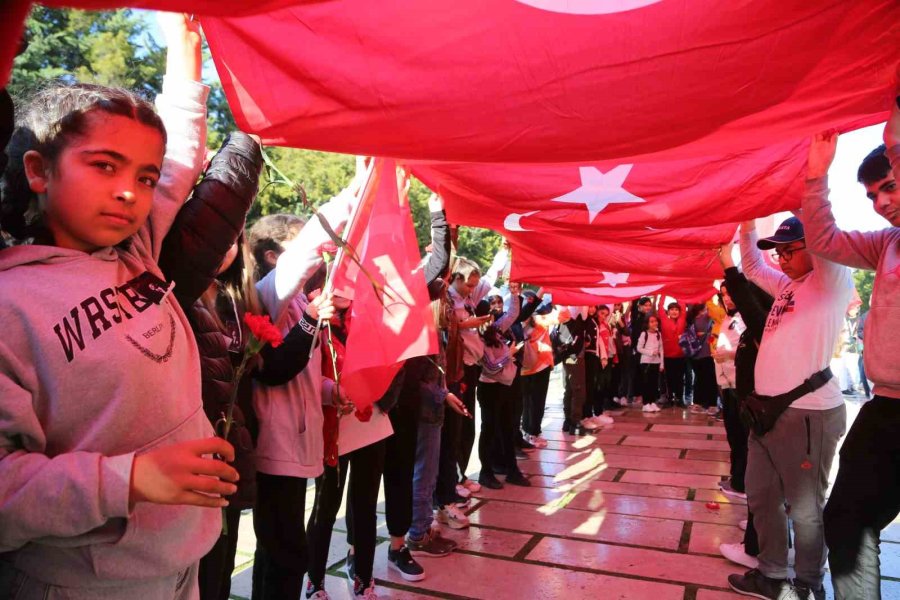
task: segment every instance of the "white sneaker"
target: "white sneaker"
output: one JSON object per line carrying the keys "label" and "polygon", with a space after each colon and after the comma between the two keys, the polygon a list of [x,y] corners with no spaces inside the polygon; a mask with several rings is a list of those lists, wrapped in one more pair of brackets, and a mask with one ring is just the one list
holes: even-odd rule
{"label": "white sneaker", "polygon": [[595,424],[592,420],[588,419],[582,419],[579,423],[580,426],[586,430],[591,431],[598,429],[599,425]]}
{"label": "white sneaker", "polygon": [[626,407],[630,404],[627,397],[623,396],[624,397],[619,397],[614,399],[615,402],[621,406]]}
{"label": "white sneaker", "polygon": [[437,510],[436,516],[439,523],[448,525],[452,529],[463,529],[469,527],[470,523],[468,517],[454,505],[448,505]]}
{"label": "white sneaker", "polygon": [[460,497],[468,499],[472,493],[468,488],[462,485],[456,485],[456,492]]}
{"label": "white sneaker", "polygon": [[652,404],[647,404],[643,405],[642,410],[642,412],[647,413],[657,412],[657,409],[655,409],[655,405],[651,403]]}
{"label": "white sneaker", "polygon": [[745,520],[741,520],[738,525],[739,527],[742,531],[746,531],[748,526],[748,521],[746,518]]}
{"label": "white sneaker", "polygon": [[330,597],[326,591],[323,589],[317,591],[311,596],[307,597],[307,600],[330,600]]}
{"label": "white sneaker", "polygon": [[732,562],[746,567],[750,569],[757,569],[759,565],[759,558],[748,555],[745,551],[743,543],[725,544],[724,543],[719,546],[720,553],[727,559]]}
{"label": "white sneaker", "polygon": [[378,600],[379,597],[375,589],[374,576],[371,581],[369,586],[364,589],[362,589],[360,584],[359,588],[354,584],[353,598],[361,598],[365,600]]}
{"label": "white sneaker", "polygon": [[613,418],[604,414],[593,417],[595,421],[600,425],[611,425],[615,422]]}
{"label": "white sneaker", "polygon": [[477,482],[468,478],[461,484],[472,493],[477,493],[481,490],[482,486]]}

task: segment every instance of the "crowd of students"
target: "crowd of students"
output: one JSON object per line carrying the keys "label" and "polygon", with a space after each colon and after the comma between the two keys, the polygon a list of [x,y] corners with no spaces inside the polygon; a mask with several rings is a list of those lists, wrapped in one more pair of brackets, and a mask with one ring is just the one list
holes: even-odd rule
{"label": "crowd of students", "polygon": [[[438,196],[429,201],[432,244],[423,271],[439,333],[439,354],[409,360],[376,406],[363,412],[334,383],[350,327],[348,301],[323,290],[326,231],[321,222],[286,214],[265,216],[244,232],[245,220],[257,190],[262,157],[258,139],[235,132],[204,168],[207,87],[200,84],[200,36],[194,21],[170,14],[163,23],[169,49],[166,77],[155,107],[127,91],[83,84],[47,87],[22,106],[6,150],[0,224],[11,245],[0,251],[0,316],[6,332],[0,345],[0,598],[229,598],[241,510],[252,508],[257,543],[253,575],[253,599],[327,598],[324,579],[333,527],[346,489],[349,582],[355,597],[378,598],[373,576],[378,492],[384,484],[389,566],[410,582],[426,577],[418,558],[447,556],[456,547],[436,526],[468,527],[464,506],[480,487],[529,486],[516,461],[547,445],[541,430],[551,370],[563,363],[565,431],[577,435],[614,423],[606,411],[638,402],[648,414],[676,405],[716,417],[721,404],[732,455],[732,473],[722,490],[748,498],[747,537],[738,557],[755,568],[728,581],[737,592],[764,598],[821,598],[827,543],[838,598],[878,597],[878,533],[900,510],[896,444],[900,393],[899,347],[892,331],[900,282],[900,197],[894,175],[900,159],[900,105],[894,109],[881,147],[864,160],[858,178],[891,228],[867,234],[841,232],[833,225],[825,177],[837,136],[821,135],[813,142],[802,219],[790,218],[769,238],[758,240],[751,222],[741,226],[742,275],[731,262],[730,246],[720,252],[726,277],[717,298],[701,304],[656,306],[649,297],[611,306],[561,307],[514,282],[496,286],[510,258],[502,248],[488,270],[452,252],[452,233]],[[826,509],[827,477],[846,419],[841,389],[828,368],[852,289],[849,270],[839,264],[877,270],[866,333],[866,370],[875,387],[843,446],[837,483]],[[250,334],[243,314],[269,315],[285,336],[282,344],[267,346],[235,383]],[[334,231],[344,229],[360,179],[318,210]],[[479,480],[468,479],[480,411]],[[788,581],[788,518],[792,524],[796,579]],[[759,250],[775,249],[781,270],[765,265]],[[232,396],[238,399],[226,441],[223,426]],[[316,491],[307,523],[306,494],[311,479]],[[328,344],[317,329],[329,322]]]}

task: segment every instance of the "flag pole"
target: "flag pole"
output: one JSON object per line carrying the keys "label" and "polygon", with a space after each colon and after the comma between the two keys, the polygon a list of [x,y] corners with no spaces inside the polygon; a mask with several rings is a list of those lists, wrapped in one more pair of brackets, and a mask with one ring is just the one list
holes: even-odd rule
{"label": "flag pole", "polygon": [[[357,199],[350,216],[342,240],[346,243],[357,222],[363,202],[372,187],[376,161],[373,157],[369,164],[365,169],[362,182],[357,193]],[[342,245],[337,251],[335,258],[330,267],[326,266],[326,280],[321,293],[325,294],[333,291],[334,275],[345,257],[345,250]],[[315,350],[322,323],[322,317],[318,317],[317,323],[309,353],[309,358],[311,358]],[[357,169],[361,164],[365,165],[364,160],[360,161],[361,157],[357,157]]]}

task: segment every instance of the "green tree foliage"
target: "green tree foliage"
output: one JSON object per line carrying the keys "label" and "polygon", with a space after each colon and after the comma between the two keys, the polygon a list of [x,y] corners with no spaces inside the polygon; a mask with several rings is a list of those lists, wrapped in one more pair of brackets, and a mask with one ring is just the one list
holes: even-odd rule
{"label": "green tree foliage", "polygon": [[[152,37],[146,15],[127,10],[98,12],[46,8],[36,4],[25,26],[29,47],[15,61],[9,88],[14,97],[21,96],[53,80],[90,82],[136,89],[151,98],[160,90],[165,67],[165,50]],[[354,156],[288,148],[270,147],[265,150],[269,158],[285,176],[303,186],[309,200],[314,206],[318,206],[340,192],[351,180],[355,171]],[[204,47],[205,75],[210,75],[208,146],[216,149],[236,126],[221,84],[215,80],[208,49]],[[291,186],[269,182],[264,184],[249,217],[250,223],[264,215],[280,212],[309,214]],[[487,268],[500,245],[500,237],[489,230],[461,228],[458,253],[472,259]],[[409,193],[410,203],[419,246],[423,248],[430,243],[430,220],[427,202],[431,191],[413,177]]]}
{"label": "green tree foliage", "polygon": [[871,294],[872,294],[875,275],[874,271],[857,269],[853,271],[853,276],[856,289],[862,301],[860,313],[869,310]]}
{"label": "green tree foliage", "polygon": [[9,90],[14,97],[25,95],[53,80],[89,82],[135,89],[152,98],[160,89],[165,65],[165,53],[152,38],[145,22],[129,10],[94,12],[63,9],[53,9],[35,5],[26,23],[27,49],[15,59]]}

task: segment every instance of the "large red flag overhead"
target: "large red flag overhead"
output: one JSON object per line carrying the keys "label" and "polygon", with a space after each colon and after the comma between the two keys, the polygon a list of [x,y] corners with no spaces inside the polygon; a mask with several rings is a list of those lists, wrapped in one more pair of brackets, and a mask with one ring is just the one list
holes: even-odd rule
{"label": "large red flag overhead", "polygon": [[[182,12],[204,15],[236,16],[258,13],[318,0],[256,0],[252,3],[245,0],[41,0],[41,4],[52,7],[71,8],[90,10],[106,10],[126,7],[165,11]],[[0,22],[0,87],[5,86],[8,80],[13,59],[20,42],[25,19],[32,5],[31,0],[0,0],[0,6],[3,10]]]}
{"label": "large red flag overhead", "polygon": [[717,292],[710,282],[695,282],[685,283],[673,282],[668,284],[649,285],[640,287],[635,286],[618,288],[564,288],[544,287],[543,291],[550,294],[555,304],[575,306],[584,306],[632,301],[644,295],[659,295],[672,297],[683,303],[699,303],[709,299]]}
{"label": "large red flag overhead", "polygon": [[367,277],[347,259],[337,262],[335,278],[352,283],[353,304],[342,374],[342,386],[358,408],[368,406],[382,396],[406,358],[437,353],[437,337],[423,273],[419,266],[420,258],[407,198],[398,194],[395,162],[378,158],[363,192],[355,217],[348,230],[349,241],[354,245],[363,266],[383,290],[378,292]]}
{"label": "large red flag overhead", "polygon": [[798,139],[828,127],[853,127],[874,123],[886,116],[897,55],[900,3],[895,0],[628,0],[433,0],[426,2],[346,0],[305,5],[249,17],[203,19],[216,65],[238,125],[271,143],[352,153],[433,160],[546,163],[615,160],[667,152],[669,156],[708,156]]}
{"label": "large red flag overhead", "polygon": [[523,234],[511,234],[508,239],[512,250],[511,280],[557,288],[593,288],[606,284],[608,272],[614,274],[623,281],[646,285],[684,283],[688,281],[708,283],[723,276],[715,245],[704,248],[679,248],[649,247],[633,243],[627,244],[594,240],[579,240],[553,234],[548,240],[548,245],[537,252],[523,243]]}
{"label": "large red flag overhead", "polygon": [[718,156],[631,164],[621,161],[558,165],[536,165],[453,163],[411,163],[412,172],[447,201],[448,215],[454,223],[491,228],[500,231],[558,231],[590,236],[618,235],[623,229],[636,229],[697,227],[730,223],[798,207],[803,193],[808,149],[808,140],[771,145],[765,148]]}

